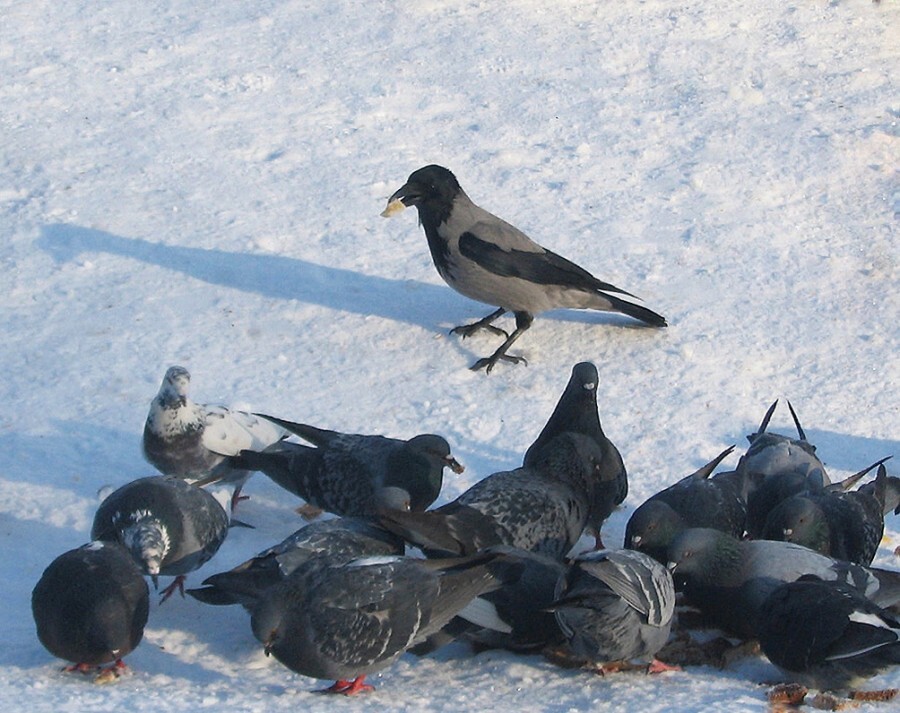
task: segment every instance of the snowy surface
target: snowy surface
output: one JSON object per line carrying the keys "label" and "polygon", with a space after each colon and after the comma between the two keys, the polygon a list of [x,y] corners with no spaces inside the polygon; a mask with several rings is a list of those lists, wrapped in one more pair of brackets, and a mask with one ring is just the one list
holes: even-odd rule
{"label": "snowy surface", "polygon": [[[467,471],[447,477],[441,503],[491,472],[516,466],[549,414],[577,360],[599,365],[601,418],[629,468],[632,493],[603,529],[607,543],[620,545],[626,519],[639,502],[753,431],[772,399],[790,398],[833,476],[842,477],[885,455],[900,456],[900,235],[900,92],[900,1],[759,0],[739,3],[480,1],[375,2],[288,0],[253,2],[0,2],[0,6],[0,265],[2,379],[0,388],[0,538],[4,606],[0,614],[0,710],[71,711],[503,710],[600,711],[639,703],[644,711],[760,710],[776,670],[762,659],[653,677],[630,673],[602,678],[502,652],[475,655],[457,643],[424,660],[407,655],[374,679],[375,694],[339,701],[309,693],[322,686],[264,657],[240,608],[208,608],[191,599],[154,604],[144,642],[127,660],[135,674],[107,687],[65,673],[35,638],[29,592],[53,557],[86,541],[100,490],[153,472],[139,454],[143,419],[168,365],[190,368],[195,399],[268,412],[341,430],[405,437],[428,430],[446,435]],[[498,345],[491,335],[462,341],[446,332],[493,310],[457,295],[438,278],[412,210],[386,222],[378,214],[412,170],[434,161],[452,169],[473,200],[667,316],[668,330],[643,329],[617,316],[576,312],[544,314],[512,350],[528,357],[529,367],[499,365],[489,377],[466,368]],[[239,516],[257,528],[234,530],[218,555],[188,582],[238,563],[299,527],[295,499],[258,475],[249,481]],[[897,569],[900,521],[892,515],[877,563]],[[872,680],[871,687],[900,686],[900,668]],[[790,421],[779,409],[774,430],[790,432]]]}

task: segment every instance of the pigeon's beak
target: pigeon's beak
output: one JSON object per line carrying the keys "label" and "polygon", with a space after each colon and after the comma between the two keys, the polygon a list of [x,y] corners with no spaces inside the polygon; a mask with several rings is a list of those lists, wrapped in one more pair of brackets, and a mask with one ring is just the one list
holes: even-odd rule
{"label": "pigeon's beak", "polygon": [[156,591],[158,591],[158,575],[153,573],[150,577]]}
{"label": "pigeon's beak", "polygon": [[642,541],[642,537],[639,535],[634,535],[631,540],[631,546],[636,549],[639,548],[640,545]]}
{"label": "pigeon's beak", "polygon": [[670,573],[674,573],[674,572],[677,567],[678,563],[674,561],[669,561],[666,566],[668,570]]}
{"label": "pigeon's beak", "polygon": [[271,655],[277,635],[277,630],[273,629],[269,634],[265,642],[264,647],[264,653],[267,657]]}
{"label": "pigeon's beak", "polygon": [[454,457],[448,455],[445,458],[445,462],[446,466],[450,468],[455,474],[459,474],[463,473],[465,469],[463,465],[458,462]]}

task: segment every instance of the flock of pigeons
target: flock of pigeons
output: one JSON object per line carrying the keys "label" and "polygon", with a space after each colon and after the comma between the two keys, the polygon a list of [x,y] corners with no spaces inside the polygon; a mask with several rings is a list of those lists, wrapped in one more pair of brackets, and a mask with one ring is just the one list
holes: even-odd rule
{"label": "flock of pigeons", "polygon": [[[267,416],[194,403],[187,394],[191,375],[179,365],[169,368],[149,411],[143,435],[144,455],[163,475],[138,479],[109,494],[96,511],[89,543],[52,561],[33,591],[32,606],[39,639],[51,653],[106,681],[125,667],[121,659],[140,643],[149,614],[148,577],[173,576],[161,599],[184,590],[184,577],[211,559],[228,535],[245,481],[256,470],[305,501],[308,516],[326,510],[337,518],[316,520],[232,570],[213,575],[188,593],[208,605],[242,605],[250,614],[251,630],[266,652],[301,675],[335,681],[329,691],[351,694],[371,688],[364,679],[408,651],[424,653],[460,637],[478,646],[542,653],[565,665],[582,665],[604,672],[642,664],[650,672],[670,670],[665,651],[676,623],[676,592],[710,624],[737,638],[757,640],[767,657],[801,684],[824,690],[844,690],[900,659],[900,572],[871,567],[889,512],[900,514],[900,479],[887,475],[883,460],[839,483],[832,483],[791,408],[799,438],[768,432],[773,403],[734,471],[714,473],[731,449],[637,507],[627,525],[623,549],[604,549],[600,527],[629,492],[623,457],[602,430],[597,407],[598,372],[592,363],[577,363],[553,412],[516,469],[489,474],[450,503],[429,510],[440,494],[444,470],[462,471],[444,437],[426,433],[407,440],[341,433]],[[388,203],[388,215],[402,206],[416,205],[438,271],[459,292],[500,307],[482,321],[455,330],[465,336],[482,327],[507,337],[498,350],[472,367],[490,371],[498,361],[524,361],[506,352],[540,310],[561,306],[618,311],[659,327],[663,317],[608,293],[627,294],[535,244],[517,229],[472,204],[448,170],[430,165],[415,172]],[[229,513],[203,485],[226,483],[233,488]],[[586,530],[595,536],[597,548],[570,559],[570,552]],[[508,309],[517,317],[512,335],[491,324]],[[876,467],[875,479],[851,490]]]}

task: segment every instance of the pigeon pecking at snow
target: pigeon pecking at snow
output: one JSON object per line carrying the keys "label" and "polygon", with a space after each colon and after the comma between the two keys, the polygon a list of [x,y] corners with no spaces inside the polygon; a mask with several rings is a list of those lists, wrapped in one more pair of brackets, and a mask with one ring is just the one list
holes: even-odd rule
{"label": "pigeon pecking at snow", "polygon": [[723,630],[745,638],[756,638],[759,630],[760,612],[763,602],[780,583],[794,581],[805,575],[814,575],[826,581],[838,581],[854,587],[874,603],[883,607],[893,607],[900,601],[900,573],[878,568],[871,568],[831,558],[799,545],[780,541],[758,540],[738,540],[723,532],[707,528],[694,528],[683,531],[673,542],[668,551],[668,566],[678,587],[682,588],[687,599]]}
{"label": "pigeon pecking at snow", "polygon": [[761,607],[759,633],[760,647],[770,660],[796,682],[809,687],[828,691],[847,690],[892,665],[900,664],[900,620],[892,613],[878,606],[852,587],[838,581],[824,581],[814,576],[804,576],[797,581],[781,585],[770,594]]}
{"label": "pigeon pecking at snow", "polygon": [[364,519],[346,517],[313,522],[301,528],[278,544],[265,550],[254,557],[228,571],[213,575],[204,580],[202,588],[188,590],[188,594],[205,603],[216,605],[240,604],[250,610],[269,587],[281,582],[299,567],[314,557],[325,555],[335,564],[365,557],[402,555],[406,546],[401,538]]}
{"label": "pigeon pecking at snow", "polygon": [[281,583],[268,589],[253,609],[251,623],[254,634],[269,653],[291,670],[306,676],[337,681],[328,691],[350,695],[373,688],[365,683],[366,676],[387,666],[408,649],[442,628],[479,594],[498,586],[499,581],[491,571],[490,564],[496,555],[484,553],[470,557],[441,560],[427,560],[403,557],[373,557],[346,562],[326,556],[315,557],[297,569]]}
{"label": "pigeon pecking at snow", "polygon": [[97,679],[101,681],[124,670],[122,659],[140,643],[148,617],[149,596],[147,583],[127,550],[117,543],[95,541],[60,555],[46,569],[32,592],[32,610],[39,640],[51,654],[74,663],[67,669],[88,672],[110,662],[114,665],[104,670]]}
{"label": "pigeon pecking at snow", "polygon": [[279,442],[260,452],[244,451],[233,461],[241,467],[261,471],[279,485],[302,498],[315,507],[343,516],[371,517],[377,513],[378,492],[385,488],[397,488],[407,491],[409,498],[409,509],[417,511],[424,510],[436,500],[442,487],[444,467],[449,467],[454,473],[462,473],[463,467],[452,457],[449,443],[439,435],[421,434],[405,440],[376,435],[346,434],[266,416],[268,420],[310,442],[313,446],[286,441]]}
{"label": "pigeon pecking at snow", "polygon": [[636,509],[627,522],[624,543],[625,547],[648,554],[662,564],[666,564],[668,546],[681,531],[693,527],[709,527],[727,532],[736,537],[743,536],[746,511],[746,504],[741,493],[740,480],[734,472],[720,474],[713,478],[709,477],[717,466],[734,448],[730,447],[704,466],[665,489],[653,495]]}
{"label": "pigeon pecking at snow", "polygon": [[665,567],[649,556],[633,550],[601,550],[583,554],[576,558],[558,583],[554,601],[548,608],[553,611],[572,654],[598,667],[599,671],[614,670],[628,664],[631,659],[650,660],[648,672],[658,672],[674,669],[654,658],[667,642],[672,624],[675,604],[675,591],[671,575]]}
{"label": "pigeon pecking at snow", "polygon": [[[388,207],[382,214],[387,217],[404,207],[415,206],[426,236],[435,267],[450,287],[470,298],[499,308],[474,324],[456,327],[451,331],[465,338],[483,329],[505,337],[505,341],[491,356],[477,360],[471,368],[475,370],[484,368],[489,374],[498,361],[525,363],[524,357],[508,355],[508,349],[531,325],[536,314],[555,308],[590,309],[622,313],[654,327],[666,327],[665,317],[616,295],[635,296],[613,285],[599,280],[578,265],[540,246],[520,230],[473,203],[448,169],[430,164],[413,172],[405,184],[390,197]],[[492,323],[506,312],[514,312],[517,328],[509,334]]]}
{"label": "pigeon pecking at snow", "polygon": [[199,568],[216,553],[228,533],[229,519],[225,510],[213,496],[203,489],[179,479],[162,476],[150,476],[133,481],[112,492],[100,505],[95,515],[91,533],[91,539],[118,542],[125,546],[144,573],[150,576],[156,586],[160,575],[177,577],[162,593],[162,602],[179,589],[183,595],[184,574]]}
{"label": "pigeon pecking at snow", "polygon": [[240,492],[250,473],[247,469],[235,468],[230,458],[243,450],[260,450],[287,437],[289,432],[271,421],[255,414],[229,409],[223,406],[195,404],[188,396],[190,373],[182,366],[172,366],[166,372],[158,393],[151,403],[143,433],[142,447],[145,458],[163,474],[195,481],[201,485],[217,482],[225,482],[234,486],[232,510],[240,498]]}

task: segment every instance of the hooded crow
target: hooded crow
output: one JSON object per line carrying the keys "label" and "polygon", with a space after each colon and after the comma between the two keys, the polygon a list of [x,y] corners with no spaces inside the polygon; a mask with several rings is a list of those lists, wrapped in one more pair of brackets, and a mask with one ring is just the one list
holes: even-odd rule
{"label": "hooded crow", "polygon": [[[536,314],[556,308],[573,308],[620,312],[655,327],[666,327],[664,316],[609,293],[631,297],[635,296],[611,284],[598,280],[581,267],[537,244],[517,228],[474,204],[462,189],[454,175],[448,169],[430,164],[413,172],[405,184],[390,197],[384,216],[390,216],[402,207],[415,206],[426,235],[433,261],[440,275],[451,287],[469,298],[499,307],[488,316],[472,324],[455,327],[451,332],[467,337],[483,329],[505,337],[505,341],[491,356],[477,360],[471,368],[489,373],[499,360],[525,364],[525,358],[508,354],[508,349],[530,326]],[[514,313],[517,327],[511,334],[493,325],[494,321],[508,311]]]}

